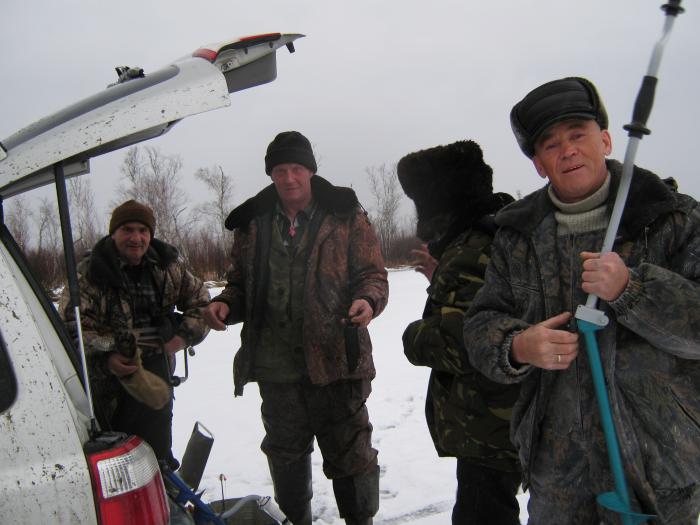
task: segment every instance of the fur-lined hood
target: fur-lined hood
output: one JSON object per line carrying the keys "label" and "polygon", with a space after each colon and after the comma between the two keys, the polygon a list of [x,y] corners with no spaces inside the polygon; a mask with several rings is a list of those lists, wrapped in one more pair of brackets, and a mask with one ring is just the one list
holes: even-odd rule
{"label": "fur-lined hood", "polygon": [[[330,213],[340,215],[349,215],[359,204],[356,194],[351,188],[335,186],[317,174],[311,178],[311,188],[314,200],[321,208]],[[225,223],[226,228],[230,230],[246,227],[253,218],[273,210],[279,197],[273,183],[271,184],[236,208],[227,216]]]}

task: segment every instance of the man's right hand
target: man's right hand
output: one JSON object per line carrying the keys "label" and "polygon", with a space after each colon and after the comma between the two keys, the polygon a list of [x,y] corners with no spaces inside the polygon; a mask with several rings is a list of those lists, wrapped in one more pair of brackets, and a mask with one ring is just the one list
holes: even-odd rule
{"label": "man's right hand", "polygon": [[222,331],[226,329],[225,320],[229,314],[229,307],[226,303],[219,301],[213,301],[203,310],[203,317],[208,326],[212,329]]}
{"label": "man's right hand", "polygon": [[435,270],[438,265],[438,261],[430,255],[429,251],[426,244],[421,244],[418,249],[412,249],[410,253],[414,258],[412,263],[414,266],[416,271],[425,275],[429,282],[431,280]]}
{"label": "man's right hand", "polygon": [[134,365],[132,358],[127,357],[117,352],[109,352],[107,360],[107,369],[113,374],[118,377],[128,376],[134,373],[138,370],[138,366]]}
{"label": "man's right hand", "polygon": [[556,329],[566,324],[573,314],[565,312],[532,326],[515,336],[512,343],[511,352],[512,359],[522,364],[529,364],[541,368],[551,370],[562,370],[567,369],[578,354],[578,333],[573,333],[566,330]]}

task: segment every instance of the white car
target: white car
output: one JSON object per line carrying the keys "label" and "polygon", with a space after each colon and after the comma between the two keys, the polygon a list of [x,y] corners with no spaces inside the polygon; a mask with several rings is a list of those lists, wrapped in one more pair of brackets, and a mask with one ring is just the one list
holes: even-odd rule
{"label": "white car", "polygon": [[[46,524],[170,524],[170,507],[156,459],[148,445],[137,437],[101,433],[97,427],[85,373],[85,358],[81,343],[76,350],[50,300],[31,271],[0,214],[0,415],[0,521],[4,523],[41,525]],[[135,68],[117,68],[119,81],[100,92],[20,130],[0,142],[0,213],[2,200],[47,184],[56,184],[62,226],[69,234],[70,230],[64,178],[89,172],[90,158],[165,134],[172,126],[185,117],[230,105],[229,94],[276,79],[276,49],[285,46],[293,53],[293,42],[304,35],[272,33],[207,46],[148,75]],[[70,244],[64,247],[70,283],[76,260]]]}

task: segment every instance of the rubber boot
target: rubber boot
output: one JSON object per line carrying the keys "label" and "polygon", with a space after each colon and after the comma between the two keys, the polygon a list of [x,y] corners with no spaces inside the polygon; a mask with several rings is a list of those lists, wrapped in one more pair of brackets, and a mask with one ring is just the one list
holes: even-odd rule
{"label": "rubber boot", "polygon": [[294,525],[312,525],[311,500],[313,494],[312,490],[311,457],[307,456],[300,460],[290,463],[274,462],[268,458],[268,464],[274,488],[275,499],[280,509]]}
{"label": "rubber boot", "polygon": [[349,525],[371,525],[379,506],[379,467],[375,465],[368,471],[362,474],[333,480],[333,488],[340,516]]}

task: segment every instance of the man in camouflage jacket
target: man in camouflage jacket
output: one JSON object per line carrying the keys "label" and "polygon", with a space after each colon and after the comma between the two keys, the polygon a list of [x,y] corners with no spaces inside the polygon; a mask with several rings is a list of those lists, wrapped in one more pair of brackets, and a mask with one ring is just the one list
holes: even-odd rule
{"label": "man in camouflage jacket", "polygon": [[[172,388],[169,381],[175,353],[183,348],[200,343],[210,330],[202,318],[202,309],[209,304],[209,294],[202,281],[189,272],[179,257],[176,248],[153,237],[155,222],[152,209],[131,199],[114,209],[110,222],[109,235],[101,239],[78,266],[81,326],[98,419],[102,428],[141,436],[150,444],[159,460],[166,462],[171,469],[179,466],[172,454]],[[68,304],[69,296],[65,291],[60,310],[72,333],[76,334],[74,310]]]}
{"label": "man in camouflage jacket", "polygon": [[565,78],[537,87],[512,109],[511,122],[519,144],[549,185],[504,209],[496,218],[499,225],[484,286],[471,305],[463,331],[471,362],[492,379],[522,386],[512,419],[512,437],[522,461],[524,485],[530,489],[529,514],[531,524],[580,524],[617,523],[620,516],[597,505],[595,496],[614,489],[584,343],[570,326],[571,313],[594,292],[611,323],[596,334],[633,510],[657,515],[655,523],[696,525],[700,508],[700,208],[693,198],[676,192],[651,172],[636,168],[613,252],[598,254],[621,175],[621,164],[604,158],[612,151],[606,112],[593,85],[583,78]]}
{"label": "man in camouflage jacket", "polygon": [[220,330],[226,325],[243,321],[240,348],[234,362],[235,394],[240,395],[246,382],[257,381],[262,399],[262,417],[266,432],[261,448],[267,456],[276,498],[282,510],[295,525],[311,524],[311,455],[315,436],[324,458],[324,472],[332,481],[340,516],[351,524],[370,524],[378,508],[378,478],[377,451],[371,447],[371,428],[365,403],[375,371],[367,324],[382,312],[388,300],[388,280],[376,236],[352,189],[337,187],[315,174],[317,168],[309,140],[296,130],[278,134],[268,147],[265,162],[266,171],[274,183],[232,211],[225,223],[235,234],[226,287],[204,314],[211,327]]}
{"label": "man in camouflage jacket", "polygon": [[399,180],[405,192],[415,202],[418,218],[418,236],[429,244],[429,254],[424,248],[414,251],[420,261],[418,268],[430,281],[423,317],[409,324],[403,335],[404,351],[411,364],[432,368],[425,406],[427,423],[438,455],[457,457],[457,496],[452,515],[452,524],[519,524],[519,507],[516,496],[520,481],[518,457],[509,439],[510,410],[518,395],[519,385],[504,385],[491,381],[471,366],[464,349],[462,334],[464,315],[477,291],[481,288],[495,228],[492,214],[512,199],[509,195],[492,193],[492,169],[484,163],[481,148],[473,141],[461,141],[445,146],[440,146],[412,153],[402,158],[397,167]]}

